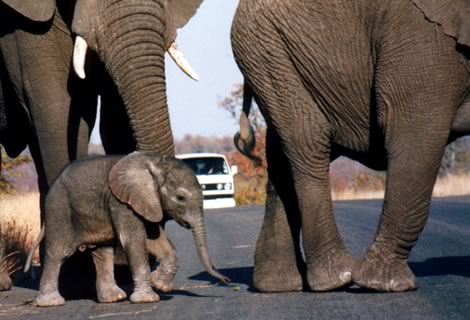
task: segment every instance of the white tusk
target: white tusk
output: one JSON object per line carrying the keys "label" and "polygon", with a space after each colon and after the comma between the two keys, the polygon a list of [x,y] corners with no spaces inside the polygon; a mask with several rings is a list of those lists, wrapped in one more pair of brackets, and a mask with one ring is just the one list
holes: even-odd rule
{"label": "white tusk", "polygon": [[86,40],[79,36],[77,36],[75,40],[74,50],[73,55],[73,65],[75,72],[79,78],[84,79],[85,79],[86,76],[85,71],[85,65],[86,55],[88,47]]}
{"label": "white tusk", "polygon": [[178,50],[175,42],[173,42],[170,47],[169,46],[168,52],[171,57],[181,70],[194,80],[199,81],[199,78],[197,74],[193,69],[186,59],[184,57],[181,51]]}

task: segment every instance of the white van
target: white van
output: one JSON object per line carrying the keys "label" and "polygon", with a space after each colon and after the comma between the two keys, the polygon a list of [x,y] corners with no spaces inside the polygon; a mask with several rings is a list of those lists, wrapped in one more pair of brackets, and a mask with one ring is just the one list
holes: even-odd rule
{"label": "white van", "polygon": [[210,153],[192,153],[177,155],[176,157],[182,160],[192,168],[196,174],[198,180],[203,190],[204,202],[204,209],[213,208],[234,207],[236,204],[234,198],[234,181],[233,177],[238,171],[236,166],[229,167],[226,157],[222,154]]}

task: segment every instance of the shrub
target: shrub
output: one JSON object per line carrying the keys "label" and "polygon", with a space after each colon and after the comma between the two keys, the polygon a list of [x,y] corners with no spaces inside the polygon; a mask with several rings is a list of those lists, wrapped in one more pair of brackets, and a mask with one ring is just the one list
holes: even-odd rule
{"label": "shrub", "polygon": [[0,227],[0,273],[5,272],[11,275],[15,275],[22,267],[25,263],[31,245],[29,238],[30,228],[26,225],[21,225],[14,221],[2,221]]}
{"label": "shrub", "polygon": [[265,151],[265,129],[259,129],[256,133],[256,148],[255,146],[254,154],[262,160],[261,165],[257,166],[250,160],[237,151],[233,151],[226,154],[226,156],[230,164],[238,166],[238,173],[235,177],[235,200],[238,205],[261,204],[265,204],[266,194],[267,170]]}
{"label": "shrub", "polygon": [[15,189],[11,181],[23,174],[14,170],[16,168],[21,165],[28,163],[32,160],[30,154],[23,154],[13,159],[8,157],[4,150],[2,148],[0,158],[0,194],[15,194]]}

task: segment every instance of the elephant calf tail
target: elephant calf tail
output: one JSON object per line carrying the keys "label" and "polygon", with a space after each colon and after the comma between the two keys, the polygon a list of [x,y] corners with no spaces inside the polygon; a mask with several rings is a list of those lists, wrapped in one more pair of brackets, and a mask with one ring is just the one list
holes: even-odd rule
{"label": "elephant calf tail", "polygon": [[254,149],[256,145],[256,139],[255,132],[251,124],[249,119],[249,115],[253,98],[253,93],[249,85],[245,83],[244,88],[243,106],[242,111],[240,117],[240,131],[235,134],[234,139],[234,143],[238,151],[248,158],[253,161],[256,166],[260,166],[262,162],[261,159],[253,154]]}
{"label": "elephant calf tail", "polygon": [[45,224],[43,223],[41,227],[40,233],[38,237],[34,243],[33,244],[29,253],[25,264],[24,271],[25,273],[28,272],[31,266],[32,258],[34,253],[38,247],[40,243],[44,237],[45,233]]}

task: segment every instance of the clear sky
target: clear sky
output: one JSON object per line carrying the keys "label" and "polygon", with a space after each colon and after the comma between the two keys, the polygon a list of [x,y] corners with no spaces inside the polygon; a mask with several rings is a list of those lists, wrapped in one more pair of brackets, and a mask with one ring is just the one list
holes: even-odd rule
{"label": "clear sky", "polygon": [[[204,0],[197,13],[190,22],[178,31],[177,42],[178,46],[199,76],[201,81],[195,81],[184,75],[167,54],[166,61],[167,91],[171,122],[175,139],[181,138],[186,134],[210,136],[232,136],[237,130],[237,126],[228,112],[219,108],[217,102],[230,93],[234,84],[242,82],[242,76],[234,61],[230,43],[230,28],[234,13],[238,4],[238,0]],[[98,142],[97,132],[93,132],[92,142]]]}

